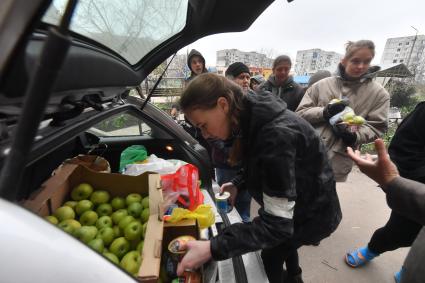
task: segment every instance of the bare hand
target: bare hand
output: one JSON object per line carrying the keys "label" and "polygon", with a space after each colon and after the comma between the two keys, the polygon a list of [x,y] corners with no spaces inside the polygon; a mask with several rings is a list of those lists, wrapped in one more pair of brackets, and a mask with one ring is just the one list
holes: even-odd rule
{"label": "bare hand", "polygon": [[211,257],[210,241],[190,241],[183,245],[182,244],[181,250],[187,250],[185,255],[178,265],[177,271],[177,275],[182,276],[185,270],[193,270],[199,268],[203,264],[209,260],[210,260],[212,256]]}
{"label": "bare hand", "polygon": [[230,182],[223,184],[220,189],[220,192],[224,192],[225,191],[230,193],[229,201],[232,206],[234,206],[236,198],[238,191],[237,187]]}
{"label": "bare hand", "polygon": [[373,161],[371,156],[367,153],[366,158],[362,158],[359,151],[357,150],[354,152],[351,147],[347,147],[347,153],[352,160],[356,163],[360,170],[362,172],[382,186],[386,186],[395,178],[399,176],[399,173],[396,166],[390,159],[382,139],[376,139],[375,142],[375,148],[378,154],[378,159],[375,161]]}

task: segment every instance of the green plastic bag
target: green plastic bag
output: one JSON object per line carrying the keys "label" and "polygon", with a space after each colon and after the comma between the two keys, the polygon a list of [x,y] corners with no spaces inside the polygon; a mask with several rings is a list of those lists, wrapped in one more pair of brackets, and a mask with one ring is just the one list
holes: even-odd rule
{"label": "green plastic bag", "polygon": [[120,166],[119,171],[122,173],[124,170],[126,165],[144,161],[147,157],[147,152],[146,148],[142,145],[133,145],[129,147],[128,147],[123,151],[122,152],[120,158]]}

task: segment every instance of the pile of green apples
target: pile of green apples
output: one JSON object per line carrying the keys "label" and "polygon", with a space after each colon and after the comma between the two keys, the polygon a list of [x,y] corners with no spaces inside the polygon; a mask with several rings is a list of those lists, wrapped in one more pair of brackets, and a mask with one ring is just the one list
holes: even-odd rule
{"label": "pile of green apples", "polygon": [[364,125],[366,121],[365,120],[362,116],[355,115],[355,113],[351,111],[346,113],[342,116],[342,121],[350,125],[355,125],[359,126]]}
{"label": "pile of green apples", "polygon": [[142,197],[139,193],[132,193],[124,197],[116,197],[112,198],[108,192],[103,190],[94,190],[90,184],[82,183],[71,190],[71,201],[66,202],[51,215],[45,217],[46,220],[59,227],[66,232],[72,235],[114,263],[120,266],[132,275],[137,275],[142,259],[143,241],[146,231],[149,214],[149,196]]}

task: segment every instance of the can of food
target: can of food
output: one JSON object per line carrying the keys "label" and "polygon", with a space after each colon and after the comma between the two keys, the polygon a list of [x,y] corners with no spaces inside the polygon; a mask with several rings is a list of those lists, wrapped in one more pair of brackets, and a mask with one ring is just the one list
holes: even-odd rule
{"label": "can of food", "polygon": [[215,194],[216,204],[217,211],[220,213],[227,213],[229,209],[228,202],[229,196],[230,198],[230,193],[228,192],[223,192],[222,194],[218,193]]}
{"label": "can of food", "polygon": [[185,244],[190,241],[192,241],[197,240],[192,236],[188,236],[184,235],[186,236],[181,236],[174,239],[169,243],[168,248],[169,252],[175,255],[181,255],[186,253],[186,250],[183,250],[182,247]]}

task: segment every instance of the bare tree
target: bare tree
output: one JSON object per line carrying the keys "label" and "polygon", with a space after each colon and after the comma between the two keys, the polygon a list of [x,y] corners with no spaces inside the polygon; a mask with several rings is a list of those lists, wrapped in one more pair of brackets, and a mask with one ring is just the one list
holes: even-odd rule
{"label": "bare tree", "polygon": [[261,48],[258,52],[262,54],[266,55],[267,58],[274,59],[278,54],[278,53],[275,49],[271,48],[267,48],[263,47],[264,48]]}
{"label": "bare tree", "polygon": [[73,29],[107,46],[122,55],[132,63],[136,62],[144,55],[150,51],[161,42],[178,32],[185,24],[185,11],[184,1],[176,1],[158,0],[154,1],[132,0],[128,0],[124,1],[116,0],[103,1],[99,0],[82,0],[79,3],[76,19],[73,23]]}

